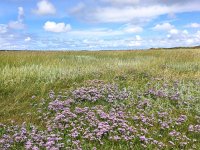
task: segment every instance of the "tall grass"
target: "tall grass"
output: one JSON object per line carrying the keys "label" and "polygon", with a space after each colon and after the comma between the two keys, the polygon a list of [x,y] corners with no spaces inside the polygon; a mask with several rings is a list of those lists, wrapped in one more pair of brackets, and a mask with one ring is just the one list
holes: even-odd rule
{"label": "tall grass", "polygon": [[[53,89],[54,91],[66,90],[89,79],[102,79],[108,81],[115,81],[121,84],[131,85],[134,91],[136,91],[144,86],[148,79],[152,77],[163,78],[166,80],[175,80],[188,81],[200,79],[200,50],[198,49],[191,50],[183,49],[180,50],[177,49],[173,50],[160,50],[138,51],[99,51],[94,52],[87,51],[71,52],[73,51],[65,52],[48,52],[20,51],[16,52],[12,51],[4,51],[0,52],[0,122],[9,122],[10,120],[14,120],[20,123],[24,121],[37,123],[36,114],[29,115],[29,112],[34,112],[35,110],[31,104],[37,104],[42,98],[47,96],[48,91]],[[124,76],[126,77],[126,82],[121,82]],[[22,118],[23,114],[27,114],[27,117]],[[37,98],[35,99],[31,98],[34,94]]]}

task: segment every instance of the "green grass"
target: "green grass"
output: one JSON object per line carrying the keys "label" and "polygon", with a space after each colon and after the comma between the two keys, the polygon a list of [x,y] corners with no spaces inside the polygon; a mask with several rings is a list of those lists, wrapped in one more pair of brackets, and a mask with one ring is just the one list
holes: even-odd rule
{"label": "green grass", "polygon": [[[49,91],[52,90],[57,93],[71,90],[85,85],[85,81],[96,79],[103,80],[106,82],[115,83],[122,87],[128,87],[131,91],[134,98],[134,106],[129,110],[133,116],[139,111],[134,109],[139,101],[137,97],[139,93],[143,93],[151,87],[157,90],[163,88],[162,83],[169,83],[170,86],[164,89],[167,93],[172,93],[176,90],[172,86],[175,80],[179,82],[178,88],[181,98],[185,100],[189,104],[184,104],[176,105],[176,102],[169,101],[168,99],[150,96],[142,96],[142,99],[149,99],[151,102],[151,107],[144,108],[146,113],[153,114],[163,110],[167,111],[174,118],[178,118],[180,114],[184,114],[188,116],[188,122],[182,127],[177,127],[177,131],[182,131],[185,133],[189,125],[198,123],[194,116],[200,116],[200,49],[181,49],[161,50],[135,51],[85,51],[51,52],[29,51],[0,51],[0,123],[8,124],[12,121],[18,124],[25,122],[34,124],[43,127],[43,124],[38,117],[37,107],[43,98],[47,99]],[[113,143],[105,140],[105,149],[129,149],[128,145],[121,143]],[[76,105],[91,107],[96,104],[103,105],[107,105],[107,108],[112,107],[104,102],[99,102],[95,103],[85,102]],[[167,133],[162,133],[164,143],[169,139]],[[93,142],[91,146],[86,143],[82,148],[89,149],[96,144]],[[134,149],[143,149],[137,140]],[[195,135],[188,135],[197,139],[199,138],[199,134]],[[156,130],[158,126],[154,126],[150,132]],[[149,145],[148,149],[155,149]],[[197,144],[197,149],[200,148],[200,144]],[[0,130],[0,136],[4,132]],[[174,149],[179,149],[179,147],[174,147]],[[36,96],[33,100],[32,96]],[[148,83],[151,83],[149,88]],[[159,140],[159,137],[154,138]],[[129,104],[129,102],[124,103]]]}
{"label": "green grass", "polygon": [[[200,79],[200,50],[198,49],[191,50],[183,49],[180,50],[177,49],[173,50],[161,50],[139,51],[119,51],[81,52],[49,52],[7,51],[0,52],[0,118],[0,122],[9,122],[10,120],[14,120],[20,123],[24,121],[37,123],[34,116],[27,116],[27,118],[21,117],[21,114],[27,113],[35,111],[30,105],[32,103],[37,103],[42,98],[47,96],[48,91],[52,89],[56,91],[66,90],[88,79],[100,79],[108,81],[116,80],[124,84],[133,86],[133,87],[136,92],[138,88],[143,88],[143,84],[147,82],[148,78],[155,77],[163,78],[166,80],[182,80],[184,81]],[[125,82],[121,79],[124,76],[128,76]],[[36,95],[38,99],[31,99],[32,95]]]}

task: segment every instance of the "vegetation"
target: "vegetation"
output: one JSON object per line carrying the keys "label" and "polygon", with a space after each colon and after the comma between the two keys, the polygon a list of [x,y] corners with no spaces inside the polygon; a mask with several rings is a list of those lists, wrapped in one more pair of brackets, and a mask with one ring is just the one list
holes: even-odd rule
{"label": "vegetation", "polygon": [[128,51],[78,51],[58,52],[50,51],[46,52],[36,51],[0,51],[0,124],[0,148],[9,149],[61,149],[64,147],[70,149],[157,149],[200,149],[200,49],[194,49],[148,50]]}

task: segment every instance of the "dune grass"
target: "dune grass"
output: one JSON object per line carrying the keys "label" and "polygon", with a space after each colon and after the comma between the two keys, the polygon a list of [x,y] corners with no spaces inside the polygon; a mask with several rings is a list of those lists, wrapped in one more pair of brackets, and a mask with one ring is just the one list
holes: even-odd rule
{"label": "dune grass", "polygon": [[[13,120],[16,124],[20,124],[24,122],[31,123],[39,126],[43,126],[40,119],[38,119],[37,105],[40,105],[42,98],[46,99],[50,90],[52,90],[56,93],[68,91],[85,85],[85,81],[97,79],[112,83],[116,83],[121,87],[129,87],[134,96],[137,100],[137,93],[148,91],[148,83],[152,82],[152,88],[162,89],[161,83],[173,83],[177,81],[180,83],[179,90],[183,99],[189,99],[190,95],[193,99],[193,104],[188,104],[188,107],[180,105],[178,109],[168,101],[163,102],[162,98],[157,97],[158,101],[153,101],[154,98],[149,95],[145,98],[152,100],[152,106],[147,112],[151,113],[159,109],[164,108],[176,116],[182,112],[188,116],[190,116],[191,122],[195,123],[194,116],[200,116],[200,94],[198,85],[200,85],[200,49],[183,49],[161,50],[135,51],[87,51],[51,52],[23,51],[0,51],[0,123],[10,124]],[[110,143],[108,143],[107,148],[120,149],[125,149],[128,147],[122,144],[117,146]],[[174,89],[167,88],[163,90],[169,91]],[[135,149],[139,149],[142,147],[136,145]],[[89,106],[92,105],[87,103],[83,105]],[[153,83],[152,79],[157,80]],[[134,113],[135,109],[130,111]]]}
{"label": "dune grass", "polygon": [[26,120],[34,121],[34,117],[21,118],[20,114],[35,111],[28,105],[32,102],[37,103],[37,101],[31,99],[32,95],[36,95],[39,99],[46,96],[47,92],[52,89],[55,90],[65,90],[77,83],[90,79],[101,79],[109,81],[113,80],[118,76],[129,76],[130,79],[135,77],[135,80],[130,80],[125,84],[131,84],[135,86],[142,84],[144,82],[142,78],[146,78],[146,76],[163,78],[166,80],[195,80],[200,78],[200,53],[199,49],[191,50],[179,50],[162,50],[140,51],[122,51],[80,52],[25,52],[5,51],[0,52],[0,109],[0,121],[5,122],[13,119],[20,122]]}

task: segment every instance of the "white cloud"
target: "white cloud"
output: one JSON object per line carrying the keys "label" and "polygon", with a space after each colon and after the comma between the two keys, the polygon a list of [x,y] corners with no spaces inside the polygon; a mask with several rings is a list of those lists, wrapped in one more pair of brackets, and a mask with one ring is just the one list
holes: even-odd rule
{"label": "white cloud", "polygon": [[[16,34],[14,38],[11,38],[9,34],[2,34],[2,36],[0,36],[0,42],[1,48],[6,49],[45,49],[60,50],[64,49],[64,50],[68,49],[81,50],[86,49],[88,50],[113,49],[117,50],[122,49],[136,49],[156,47],[167,47],[188,46],[192,46],[199,45],[200,37],[200,31],[193,33],[184,34],[184,29],[183,31],[179,30],[179,34],[173,35],[172,34],[170,38],[162,37],[139,37],[141,36],[137,35],[134,37],[127,37],[105,38],[93,36],[92,37],[86,36],[88,37],[82,37],[81,34],[77,37],[72,38],[71,34],[65,34],[63,37],[59,35],[55,34],[55,36],[52,36],[47,39],[46,37],[39,37],[36,39],[30,41],[32,42],[24,42],[26,35],[17,35]],[[71,30],[69,33],[72,32]]]}
{"label": "white cloud", "polygon": [[143,43],[142,39],[138,34],[135,38],[131,38],[115,39],[111,39],[107,40],[101,39],[96,39],[96,40],[93,38],[89,39],[85,39],[79,42],[80,43],[76,46],[80,46],[80,45],[84,47],[84,49],[89,49],[87,48],[96,49],[128,49],[137,47],[137,48],[143,45]]}
{"label": "white cloud", "polygon": [[18,7],[18,21],[23,21],[24,11],[23,7]]}
{"label": "white cloud", "polygon": [[194,42],[194,40],[192,39],[188,39],[186,40],[187,44],[193,44]]}
{"label": "white cloud", "polygon": [[128,49],[142,46],[142,41],[138,41],[133,38],[127,38],[123,39],[118,39],[102,40],[88,40],[86,45],[82,45],[87,49],[88,45],[89,46],[93,49],[121,49],[125,48],[123,49]]}
{"label": "white cloud", "polygon": [[171,35],[169,34],[167,34],[167,38],[171,38]]}
{"label": "white cloud", "polygon": [[183,34],[189,35],[188,34],[190,33],[186,30],[183,30]]}
{"label": "white cloud", "polygon": [[58,23],[50,21],[47,21],[44,25],[43,27],[45,31],[54,32],[58,33],[61,32],[66,32],[71,30],[71,25],[69,24],[62,23]]}
{"label": "white cloud", "polygon": [[124,31],[120,30],[115,30],[104,28],[93,28],[95,29],[80,30],[73,30],[68,33],[68,34],[72,36],[83,37],[102,37],[111,36],[115,36],[124,34]]}
{"label": "white cloud", "polygon": [[27,49],[30,43],[26,42],[26,43],[24,42],[25,40],[26,35],[22,32],[14,32],[11,30],[12,31],[8,31],[8,33],[4,34],[3,33],[0,37],[0,43],[1,47],[0,49],[5,49],[12,50],[19,49],[17,50],[21,49],[25,49],[25,48]]}
{"label": "white cloud", "polygon": [[13,21],[9,22],[8,26],[13,29],[17,29],[20,30],[25,28],[25,26],[22,22],[16,21]]}
{"label": "white cloud", "polygon": [[134,4],[138,4],[140,0],[100,0],[103,2],[109,3],[113,5],[121,5]]}
{"label": "white cloud", "polygon": [[142,45],[141,42],[137,41],[131,41],[126,44],[130,47],[137,47]]}
{"label": "white cloud", "polygon": [[8,30],[7,25],[3,24],[0,24],[0,33],[6,33]]}
{"label": "white cloud", "polygon": [[156,0],[152,0],[148,2],[144,4],[141,0],[137,5],[132,5],[128,4],[120,7],[111,5],[100,4],[93,7],[92,8],[88,7],[81,8],[80,10],[75,12],[74,15],[84,20],[94,22],[108,23],[111,22],[133,22],[144,21],[149,21],[161,15],[165,15],[172,14],[187,12],[199,11],[200,3],[196,0],[192,0],[192,2],[184,1],[181,5],[180,3],[176,1],[176,2],[171,1],[170,3],[166,3],[159,1],[156,2]]}
{"label": "white cloud", "polygon": [[124,32],[129,33],[138,33],[143,31],[143,28],[139,26],[135,26],[131,25],[127,24],[129,25],[126,25],[123,29]]}
{"label": "white cloud", "polygon": [[[190,33],[186,30],[181,31],[180,29],[178,32],[178,34],[168,34],[168,38],[162,39],[161,37],[156,39],[153,43],[154,47],[157,45],[159,47],[172,47],[189,46],[193,46],[200,45],[200,31],[198,36],[198,31],[195,33]],[[159,40],[161,40],[164,42],[160,42],[159,44]],[[166,43],[166,45],[163,44]]]}
{"label": "white cloud", "polygon": [[101,28],[96,28],[80,30],[73,30],[68,33],[68,35],[78,37],[108,37],[124,35],[129,34],[135,33],[139,33],[143,31],[143,28],[139,26],[135,26],[128,24],[126,24],[117,29]]}
{"label": "white cloud", "polygon": [[138,34],[137,36],[136,34],[135,39],[130,40],[132,39],[127,40],[124,42],[124,46],[128,45],[130,47],[137,47],[142,46],[142,39]]}
{"label": "white cloud", "polygon": [[200,41],[200,31],[197,31],[196,35],[197,39],[198,37]]}
{"label": "white cloud", "polygon": [[187,26],[187,27],[196,28],[200,28],[200,24],[198,23],[192,23],[188,25]]}
{"label": "white cloud", "polygon": [[135,19],[142,18],[149,18],[154,17],[158,15],[166,13],[168,8],[166,7],[156,6],[152,6],[136,8],[134,7],[128,6],[123,8],[109,7],[105,7],[97,9],[96,12],[92,13],[94,14],[94,19],[99,22],[127,22],[131,21]]}
{"label": "white cloud", "polygon": [[163,24],[158,24],[152,28],[155,30],[161,30],[168,31],[174,28],[174,26],[169,23],[161,23]]}
{"label": "white cloud", "polygon": [[136,35],[136,40],[139,41],[143,39],[138,35]]}
{"label": "white cloud", "polygon": [[26,42],[32,41],[31,40],[31,38],[29,37],[27,37],[23,40]]}
{"label": "white cloud", "polygon": [[168,32],[171,34],[178,34],[180,32],[176,29],[172,29]]}
{"label": "white cloud", "polygon": [[56,13],[56,9],[55,9],[54,5],[47,0],[42,0],[38,2],[37,5],[37,9],[33,11],[35,13],[39,15],[48,15],[55,14]]}
{"label": "white cloud", "polygon": [[25,24],[23,23],[24,11],[23,7],[18,7],[18,17],[17,21],[11,21],[8,23],[8,27],[14,29],[20,30],[25,28]]}

